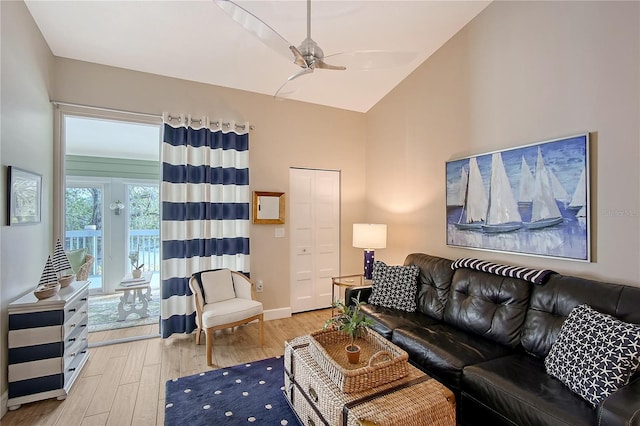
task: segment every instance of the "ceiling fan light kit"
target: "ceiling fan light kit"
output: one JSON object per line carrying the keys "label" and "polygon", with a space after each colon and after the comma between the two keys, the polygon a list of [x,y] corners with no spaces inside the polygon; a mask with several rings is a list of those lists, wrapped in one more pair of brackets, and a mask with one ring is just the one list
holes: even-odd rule
{"label": "ceiling fan light kit", "polygon": [[416,57],[416,53],[404,52],[370,51],[359,51],[333,54],[325,57],[324,52],[320,47],[311,37],[311,0],[307,0],[307,36],[298,47],[289,42],[272,27],[252,13],[241,6],[230,0],[214,0],[217,5],[235,21],[269,47],[289,59],[293,56],[293,63],[303,69],[288,77],[275,93],[274,97],[283,99],[294,92],[283,90],[290,82],[302,76],[312,74],[316,68],[328,70],[347,70],[347,66],[339,65],[333,65],[324,61],[326,57],[337,58],[341,56],[359,59],[363,62],[353,69],[365,70],[402,65],[411,61]]}

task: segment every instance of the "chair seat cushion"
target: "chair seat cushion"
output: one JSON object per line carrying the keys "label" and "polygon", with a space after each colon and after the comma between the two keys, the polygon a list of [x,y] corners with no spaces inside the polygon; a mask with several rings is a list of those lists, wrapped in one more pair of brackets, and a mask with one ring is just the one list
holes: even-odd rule
{"label": "chair seat cushion", "polygon": [[204,305],[202,314],[203,328],[209,328],[231,323],[245,319],[263,313],[263,308],[262,303],[252,300],[234,298],[219,302],[211,303]]}

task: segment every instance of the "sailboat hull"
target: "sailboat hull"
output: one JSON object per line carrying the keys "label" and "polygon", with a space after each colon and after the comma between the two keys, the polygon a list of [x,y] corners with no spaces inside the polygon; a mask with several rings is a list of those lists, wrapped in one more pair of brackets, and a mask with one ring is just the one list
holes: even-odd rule
{"label": "sailboat hull", "polygon": [[454,225],[457,229],[464,230],[482,230],[482,226],[484,225],[484,222],[472,222],[470,223],[454,223]]}
{"label": "sailboat hull", "polygon": [[517,230],[522,227],[521,223],[517,222],[508,222],[510,223],[505,223],[489,225],[482,225],[482,230],[487,233],[499,233],[512,232]]}
{"label": "sailboat hull", "polygon": [[523,222],[523,226],[527,229],[539,229],[556,225],[563,222],[563,217],[556,217],[552,218],[542,219],[537,221],[531,222]]}

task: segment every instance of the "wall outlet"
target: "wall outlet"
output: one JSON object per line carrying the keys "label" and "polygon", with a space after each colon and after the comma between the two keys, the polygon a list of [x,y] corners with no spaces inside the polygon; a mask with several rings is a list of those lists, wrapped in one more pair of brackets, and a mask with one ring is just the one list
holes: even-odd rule
{"label": "wall outlet", "polygon": [[256,283],[256,292],[263,292],[263,282],[262,280],[258,280]]}

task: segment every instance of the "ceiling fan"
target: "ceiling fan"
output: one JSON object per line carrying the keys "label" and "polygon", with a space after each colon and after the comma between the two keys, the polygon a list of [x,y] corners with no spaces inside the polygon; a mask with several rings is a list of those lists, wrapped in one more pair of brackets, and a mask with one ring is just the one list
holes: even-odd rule
{"label": "ceiling fan", "polygon": [[282,91],[290,82],[302,76],[312,74],[315,69],[336,70],[347,70],[346,66],[329,64],[324,60],[328,58],[337,59],[349,57],[354,60],[350,69],[362,70],[379,69],[407,64],[416,57],[416,52],[398,52],[371,50],[332,54],[325,56],[323,51],[320,47],[311,37],[311,0],[307,0],[307,35],[300,45],[296,47],[265,22],[246,9],[231,0],[214,0],[216,4],[234,20],[268,46],[288,59],[293,59],[293,63],[299,66],[301,70],[290,76],[286,80],[275,93],[275,98],[283,98],[292,93]]}

